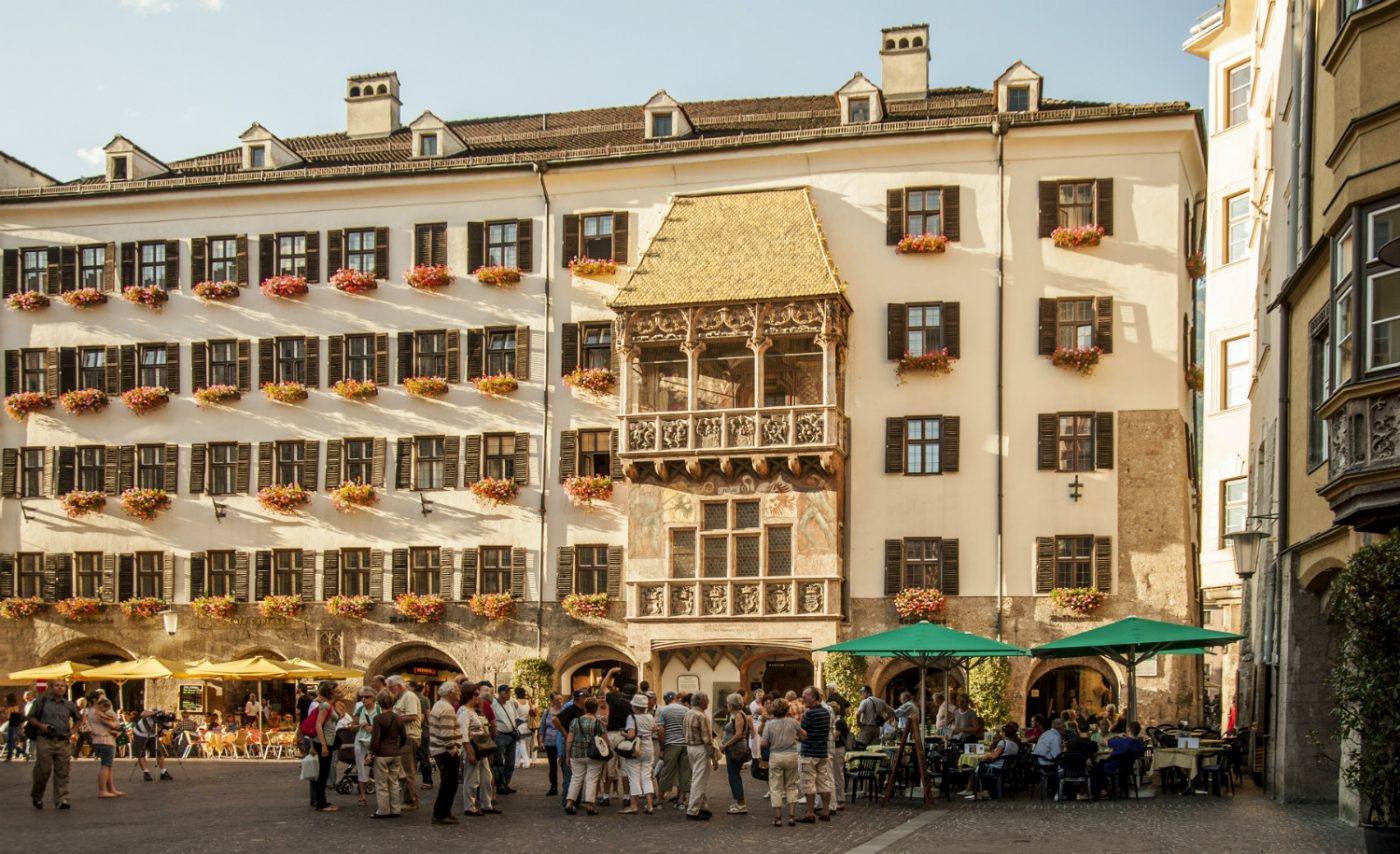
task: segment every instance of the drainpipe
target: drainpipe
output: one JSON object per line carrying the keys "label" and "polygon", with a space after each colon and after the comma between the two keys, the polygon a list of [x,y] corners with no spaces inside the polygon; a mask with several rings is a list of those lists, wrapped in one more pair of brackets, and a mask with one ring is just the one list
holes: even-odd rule
{"label": "drainpipe", "polygon": [[550,198],[545,179],[546,161],[535,161],[531,166],[538,179],[544,204],[544,223],[542,242],[541,262],[544,268],[544,381],[542,385],[542,434],[541,438],[539,520],[539,556],[537,570],[538,607],[536,613],[537,656],[542,656],[543,642],[543,599],[547,550],[547,513],[546,502],[549,491],[548,463],[550,459],[551,376],[548,363],[552,349],[552,308],[551,289],[553,268],[550,257],[552,216]]}
{"label": "drainpipe", "polygon": [[995,457],[995,544],[996,602],[995,635],[998,640],[1003,639],[1004,561],[1003,537],[1004,533],[1004,343],[1004,284],[1006,208],[1005,203],[1004,140],[1010,128],[993,117],[990,129],[997,141],[997,165],[998,213],[995,326],[996,356],[996,377],[995,422],[997,449]]}

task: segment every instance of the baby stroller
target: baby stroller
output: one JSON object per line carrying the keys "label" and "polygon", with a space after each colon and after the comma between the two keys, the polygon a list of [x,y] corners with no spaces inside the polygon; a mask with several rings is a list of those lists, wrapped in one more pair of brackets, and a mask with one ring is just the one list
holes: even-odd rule
{"label": "baby stroller", "polygon": [[[347,763],[343,773],[335,785],[335,789],[339,794],[347,795],[355,792],[358,782],[353,745],[343,745],[336,750],[336,757],[339,762]],[[365,783],[365,795],[372,795],[375,791],[375,785],[372,779]]]}

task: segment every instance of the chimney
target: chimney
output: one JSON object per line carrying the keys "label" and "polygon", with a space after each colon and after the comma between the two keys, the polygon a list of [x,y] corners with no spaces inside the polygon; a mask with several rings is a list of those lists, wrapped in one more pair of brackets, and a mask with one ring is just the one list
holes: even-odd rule
{"label": "chimney", "polygon": [[881,87],[884,98],[888,100],[911,99],[923,99],[927,97],[929,85],[928,69],[930,60],[927,23],[882,29],[881,54],[882,66]]}
{"label": "chimney", "polygon": [[387,136],[401,127],[400,114],[399,82],[395,71],[353,76],[347,79],[347,134],[351,137]]}

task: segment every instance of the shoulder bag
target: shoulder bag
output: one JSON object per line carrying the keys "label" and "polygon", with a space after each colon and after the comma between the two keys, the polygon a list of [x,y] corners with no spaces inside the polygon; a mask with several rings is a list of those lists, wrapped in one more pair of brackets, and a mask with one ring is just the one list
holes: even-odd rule
{"label": "shoulder bag", "polygon": [[[626,758],[633,758],[637,755],[638,745],[638,738],[636,736],[629,738],[625,737],[620,740],[614,749],[619,757]],[[635,729],[637,725],[634,716],[629,716],[627,723],[631,725],[625,728]]]}
{"label": "shoulder bag", "polygon": [[[741,766],[753,758],[751,747],[746,736],[748,729],[748,721],[744,718],[744,725],[742,734],[736,721],[734,729],[739,740],[730,745],[725,752],[727,761]],[[745,717],[741,715],[741,720]]]}
{"label": "shoulder bag", "polygon": [[611,756],[611,749],[605,735],[599,733],[598,729],[598,725],[595,720],[591,728],[593,732],[592,742],[588,752],[588,757],[593,760],[604,761],[608,760]]}

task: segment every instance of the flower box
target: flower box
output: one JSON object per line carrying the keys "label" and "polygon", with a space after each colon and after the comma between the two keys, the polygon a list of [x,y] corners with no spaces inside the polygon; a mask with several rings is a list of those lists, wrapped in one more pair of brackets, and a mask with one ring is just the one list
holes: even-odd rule
{"label": "flower box", "polygon": [[443,377],[427,376],[405,378],[402,382],[407,392],[413,396],[424,397],[439,397],[448,393],[449,387],[447,380]]}
{"label": "flower box", "polygon": [[374,600],[368,595],[335,595],[326,600],[325,606],[328,615],[353,619],[363,619],[373,611],[375,604]]}
{"label": "flower box", "polygon": [[472,382],[477,391],[486,396],[494,398],[502,397],[513,392],[518,389],[518,380],[513,374],[497,374],[475,377]]}
{"label": "flower box", "polygon": [[591,507],[594,501],[606,501],[612,497],[614,485],[611,477],[604,475],[569,476],[565,481],[563,487],[570,500],[574,505],[584,507]]}
{"label": "flower box", "polygon": [[378,491],[373,485],[357,482],[347,481],[332,489],[330,496],[332,503],[336,510],[345,511],[367,508],[378,502]]}
{"label": "flower box", "polygon": [[418,623],[423,624],[439,622],[442,618],[445,607],[445,600],[443,596],[435,594],[422,594],[407,593],[397,596],[394,601],[397,613]]}
{"label": "flower box", "polygon": [[1051,358],[1052,364],[1057,367],[1073,370],[1085,375],[1090,374],[1098,363],[1103,352],[1102,348],[1096,346],[1083,348],[1071,348],[1057,347]]}
{"label": "flower box", "polygon": [[267,399],[277,402],[291,404],[305,401],[308,397],[308,391],[305,385],[295,381],[284,381],[280,382],[267,382],[262,384],[261,389]]}
{"label": "flower box", "polygon": [[5,397],[4,405],[6,412],[13,420],[23,422],[31,413],[52,408],[53,400],[46,394],[39,392],[16,392]]}
{"label": "flower box", "polygon": [[109,397],[103,390],[87,388],[89,389],[78,389],[63,393],[60,397],[60,405],[68,414],[79,415],[104,410],[109,405]]}
{"label": "flower box", "polygon": [[571,617],[578,619],[606,617],[609,598],[607,593],[587,594],[580,594],[576,593],[567,595],[561,602],[563,610]]}
{"label": "flower box", "polygon": [[1194,279],[1198,279],[1204,277],[1206,273],[1206,265],[1203,253],[1199,252],[1195,252],[1186,257],[1185,268],[1189,278]]}
{"label": "flower box", "polygon": [[122,399],[125,405],[133,412],[139,415],[145,414],[167,404],[170,398],[170,391],[164,387],[156,387],[140,386],[122,393]]}
{"label": "flower box", "polygon": [[9,295],[6,299],[7,309],[18,311],[34,311],[50,306],[50,299],[45,293],[34,291],[21,291]]}
{"label": "flower box", "polygon": [[168,510],[171,505],[171,499],[164,489],[131,488],[120,494],[120,503],[123,510],[129,515],[145,521],[151,521],[161,512]]}
{"label": "flower box", "polygon": [[483,266],[474,271],[473,276],[482,284],[498,286],[512,285],[520,282],[522,275],[518,267],[510,266]]}
{"label": "flower box", "polygon": [[1204,373],[1201,364],[1190,364],[1185,370],[1185,382],[1188,389],[1197,392],[1204,391]]}
{"label": "flower box", "polygon": [[1050,597],[1053,605],[1081,616],[1087,615],[1098,609],[1105,602],[1105,596],[1102,592],[1092,588],[1081,587],[1077,588],[1056,588],[1051,591]]}
{"label": "flower box", "polygon": [[1101,226],[1095,225],[1085,226],[1062,226],[1052,230],[1051,239],[1054,246],[1067,249],[1075,249],[1098,246],[1106,231]]}
{"label": "flower box", "polygon": [[906,234],[898,243],[895,250],[897,254],[940,254],[946,252],[949,240],[945,235],[924,233],[922,234]]}
{"label": "flower box", "polygon": [[503,479],[487,477],[470,484],[470,489],[477,499],[485,503],[500,506],[510,503],[518,496],[520,485],[514,479]]}
{"label": "flower box", "polygon": [[108,297],[106,293],[96,288],[88,287],[67,291],[60,294],[60,299],[66,304],[75,308],[81,308],[108,303]]}
{"label": "flower box", "polygon": [[291,275],[278,275],[265,278],[261,284],[261,291],[267,296],[277,298],[293,298],[302,296],[308,293],[307,279],[303,276]]}
{"label": "flower box", "polygon": [[282,618],[291,619],[299,617],[303,612],[305,603],[300,595],[268,595],[258,602],[258,608],[263,617],[270,618]]}
{"label": "flower box", "polygon": [[61,600],[55,604],[55,609],[59,615],[70,621],[79,622],[101,616],[106,606],[100,599],[90,597],[72,596]]}
{"label": "flower box", "polygon": [[344,379],[337,382],[332,386],[332,391],[343,399],[352,400],[365,400],[378,396],[378,384],[373,380]]}
{"label": "flower box", "polygon": [[405,271],[404,280],[410,286],[420,290],[434,290],[448,286],[454,281],[455,277],[446,265],[437,265],[419,264]]}
{"label": "flower box", "polygon": [[580,368],[563,375],[563,382],[571,388],[593,396],[600,397],[612,393],[617,383],[617,375],[611,370],[603,368]]}
{"label": "flower box", "polygon": [[361,294],[378,288],[378,283],[373,274],[350,268],[340,268],[330,278],[330,284],[336,289],[349,294]]}
{"label": "flower box", "polygon": [[241,399],[241,393],[236,386],[225,384],[217,384],[195,389],[194,396],[197,402],[202,405],[218,404]]}
{"label": "flower box", "polygon": [[168,291],[164,288],[156,285],[134,285],[123,288],[123,298],[130,302],[138,304],[155,309],[161,308],[169,299]]}
{"label": "flower box", "polygon": [[200,618],[227,620],[232,618],[236,611],[237,604],[235,599],[231,594],[222,596],[209,596],[197,597],[191,601],[192,608],[195,615]]}
{"label": "flower box", "polygon": [[46,605],[41,597],[10,597],[0,600],[0,617],[12,620],[31,618],[45,609]]}
{"label": "flower box", "polygon": [[138,597],[125,600],[119,603],[119,607],[125,616],[131,619],[151,619],[168,609],[169,605],[164,599],[156,597]]}
{"label": "flower box", "polygon": [[204,281],[193,285],[192,292],[197,298],[205,302],[215,302],[238,298],[242,290],[237,283],[230,281]]}
{"label": "flower box", "polygon": [[957,357],[950,356],[947,347],[933,352],[917,355],[910,353],[906,353],[902,356],[897,364],[895,372],[900,384],[904,383],[906,375],[913,373],[925,373],[935,375],[949,374]]}
{"label": "flower box", "polygon": [[508,620],[514,614],[516,603],[511,593],[477,593],[470,597],[467,604],[470,612],[493,622],[502,623]]}
{"label": "flower box", "polygon": [[933,619],[943,612],[946,602],[945,596],[942,591],[936,588],[905,588],[896,595],[895,608],[900,617],[909,620],[920,620]]}
{"label": "flower box", "polygon": [[74,490],[60,496],[60,505],[68,518],[75,519],[94,513],[99,513],[104,509],[106,502],[105,492],[99,491]]}
{"label": "flower box", "polygon": [[302,506],[309,504],[311,497],[310,492],[299,484],[280,485],[275,484],[264,487],[258,491],[256,498],[260,506],[267,510],[284,515],[295,515]]}
{"label": "flower box", "polygon": [[575,275],[585,277],[591,276],[610,275],[617,273],[618,266],[616,262],[610,259],[602,259],[580,258],[575,257],[569,262],[569,269]]}

